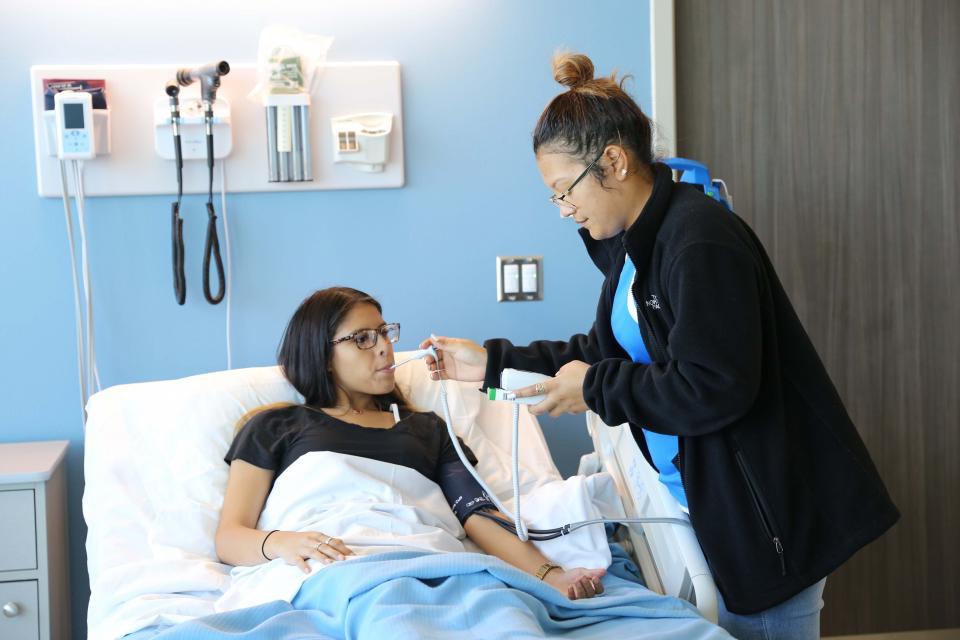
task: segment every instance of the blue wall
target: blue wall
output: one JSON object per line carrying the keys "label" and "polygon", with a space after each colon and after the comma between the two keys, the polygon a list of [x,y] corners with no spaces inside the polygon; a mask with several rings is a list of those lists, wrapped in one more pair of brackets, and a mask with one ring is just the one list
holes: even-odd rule
{"label": "blue wall", "polygon": [[[380,297],[387,319],[404,323],[400,347],[408,348],[430,332],[474,338],[507,337],[519,343],[538,338],[565,338],[590,327],[600,280],[570,222],[562,221],[548,203],[530,149],[530,132],[545,103],[562,88],[551,80],[550,56],[557,47],[588,52],[601,74],[615,69],[635,76],[629,88],[647,112],[650,106],[648,2],[508,1],[226,2],[29,2],[14,0],[0,5],[0,121],[4,122],[6,152],[0,155],[2,194],[0,353],[0,442],[69,439],[71,562],[75,637],[83,637],[88,593],[81,512],[83,435],[78,405],[71,281],[61,202],[36,196],[28,66],[35,64],[159,63],[222,58],[232,61],[254,60],[260,28],[278,22],[337,37],[329,55],[332,60],[396,59],[402,64],[407,183],[405,189],[242,195],[228,197],[234,260],[233,301],[234,367],[271,364],[282,328],[298,302],[316,288],[347,283]],[[88,202],[99,367],[104,385],[178,377],[225,368],[224,309],[203,303],[199,275],[205,219],[199,195],[185,205],[189,295],[185,308],[174,304],[170,279],[168,197],[97,198]],[[545,258],[545,301],[537,303],[499,304],[495,301],[495,255],[542,254]],[[542,422],[562,473],[574,473],[579,455],[590,447],[581,418],[567,417]]]}

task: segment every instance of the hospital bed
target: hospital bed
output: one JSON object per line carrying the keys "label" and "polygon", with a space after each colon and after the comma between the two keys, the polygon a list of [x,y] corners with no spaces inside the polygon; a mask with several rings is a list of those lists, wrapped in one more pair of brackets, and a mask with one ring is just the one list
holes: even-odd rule
{"label": "hospital bed", "polygon": [[[659,593],[677,596],[695,605],[705,618],[717,623],[718,607],[716,587],[692,527],[657,524],[641,524],[628,526],[620,540],[635,559],[642,572],[648,588]],[[596,414],[588,411],[586,419],[588,431],[594,444],[595,452],[582,456],[578,473],[582,475],[605,471],[613,477],[627,518],[666,517],[690,521],[687,515],[643,456],[627,424],[611,427],[602,422]]]}
{"label": "hospital bed", "polygon": [[[232,439],[237,421],[249,410],[268,403],[302,401],[275,366],[212,373],[176,380],[115,386],[90,398],[85,436],[85,486],[82,509],[88,528],[87,553],[91,592],[87,626],[91,640],[114,639],[152,625],[168,625],[215,613],[214,602],[229,584],[229,567],[218,562],[213,542],[229,468],[222,459]],[[675,525],[652,524],[630,527],[622,542],[634,555],[649,589],[691,601],[707,619],[716,622],[716,592],[692,529]],[[581,461],[581,473],[609,472],[624,513],[630,517],[659,516],[686,518],[639,453],[626,427],[607,427],[591,414],[586,423],[597,450]],[[513,494],[510,467],[512,404],[487,401],[473,383],[450,383],[451,418],[458,434],[479,457],[478,470],[502,499]],[[520,483],[522,495],[561,480],[536,419],[520,407]],[[424,362],[418,361],[397,370],[397,385],[414,406],[441,413],[439,385],[430,381]]]}

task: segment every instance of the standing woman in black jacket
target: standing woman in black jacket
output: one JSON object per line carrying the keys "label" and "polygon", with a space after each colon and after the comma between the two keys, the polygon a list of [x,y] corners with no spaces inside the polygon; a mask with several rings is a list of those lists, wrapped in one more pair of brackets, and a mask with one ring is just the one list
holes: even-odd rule
{"label": "standing woman in black jacket", "polygon": [[812,344],[795,313],[760,242],[745,223],[691,185],[674,183],[669,169],[653,160],[650,121],[613,77],[593,79],[593,63],[585,55],[560,54],[554,60],[555,79],[570,89],[553,98],[541,115],[532,138],[537,165],[562,217],[575,221],[592,262],[606,275],[593,328],[566,341],[537,341],[522,348],[500,339],[480,345],[460,338],[437,338],[441,361],[430,365],[447,377],[498,386],[502,369],[509,367],[552,375],[552,380],[518,393],[522,396],[546,395],[533,414],[583,413],[590,408],[608,425],[629,424],[639,448],[689,515],[720,592],[720,624],[737,638],[817,638],[825,577],[895,523],[899,515]]}

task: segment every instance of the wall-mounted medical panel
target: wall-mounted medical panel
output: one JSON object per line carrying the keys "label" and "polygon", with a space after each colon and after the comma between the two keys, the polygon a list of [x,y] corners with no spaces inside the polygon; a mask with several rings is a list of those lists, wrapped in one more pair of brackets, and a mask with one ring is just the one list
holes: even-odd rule
{"label": "wall-mounted medical panel", "polygon": [[[400,63],[393,61],[379,62],[328,62],[318,69],[308,109],[299,111],[309,119],[309,144],[296,145],[298,129],[291,124],[293,147],[309,155],[300,160],[309,168],[309,179],[271,182],[271,151],[276,152],[276,142],[268,145],[268,132],[284,135],[285,129],[267,121],[269,112],[262,102],[247,97],[258,81],[256,64],[230,64],[230,73],[222,77],[217,99],[229,105],[230,144],[217,143],[217,165],[225,166],[227,189],[231,192],[269,192],[403,187],[404,181],[403,123]],[[165,99],[164,87],[180,68],[191,68],[194,64],[168,64],[160,65],[98,65],[64,66],[40,65],[31,67],[38,191],[41,196],[61,197],[60,171],[57,158],[51,155],[43,85],[43,79],[103,79],[110,117],[110,153],[84,163],[85,192],[87,196],[172,194],[176,192],[175,170],[167,148],[163,127],[155,124]],[[375,151],[385,153],[372,162],[345,162],[335,123],[361,114],[386,114],[387,139],[378,139]],[[207,193],[207,168],[204,159],[191,160],[185,149],[184,186],[185,193]],[[198,84],[182,88],[179,99],[183,105],[200,98]],[[353,154],[360,160],[364,154]]]}

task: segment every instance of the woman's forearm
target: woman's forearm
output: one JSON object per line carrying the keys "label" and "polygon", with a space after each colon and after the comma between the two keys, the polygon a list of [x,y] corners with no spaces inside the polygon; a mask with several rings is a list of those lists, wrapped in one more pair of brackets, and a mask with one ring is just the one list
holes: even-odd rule
{"label": "woman's forearm", "polygon": [[[218,556],[222,562],[236,566],[251,566],[261,564],[268,561],[261,552],[262,547],[265,537],[271,532],[236,525],[218,527],[215,539],[216,551]],[[267,540],[267,555],[272,559],[269,548],[271,544]]]}
{"label": "woman's forearm", "polygon": [[[494,522],[481,516],[471,515],[464,524],[464,528],[468,536],[486,553],[494,555],[527,573],[533,575],[541,565],[549,561],[532,543],[521,541],[517,536],[501,527]],[[505,517],[497,511],[491,513],[498,516]]]}

